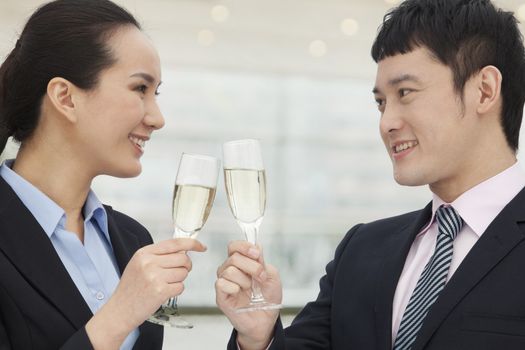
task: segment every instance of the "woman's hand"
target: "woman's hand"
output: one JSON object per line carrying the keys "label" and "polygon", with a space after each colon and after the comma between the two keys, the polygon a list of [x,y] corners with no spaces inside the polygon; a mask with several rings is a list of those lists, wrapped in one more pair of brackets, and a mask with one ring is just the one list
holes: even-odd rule
{"label": "woman's hand", "polygon": [[133,256],[125,268],[119,283],[111,298],[93,317],[86,325],[86,330],[95,349],[118,349],[121,344],[130,332],[141,324],[151,315],[169,298],[180,295],[184,289],[184,281],[192,267],[192,263],[186,252],[191,251],[205,252],[206,248],[203,244],[196,240],[187,238],[180,238],[167,240],[141,248]]}

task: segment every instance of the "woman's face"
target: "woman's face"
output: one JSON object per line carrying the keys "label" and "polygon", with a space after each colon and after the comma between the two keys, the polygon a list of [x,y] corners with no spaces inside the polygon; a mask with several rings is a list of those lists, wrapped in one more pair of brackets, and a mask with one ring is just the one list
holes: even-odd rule
{"label": "woman's face", "polygon": [[77,151],[85,161],[86,168],[93,176],[104,174],[120,177],[128,177],[137,176],[141,171],[140,159],[144,152],[144,147],[154,130],[160,129],[164,124],[164,119],[159,109],[156,99],[157,90],[161,80],[160,62],[157,52],[147,37],[136,27],[122,27],[110,37],[107,44],[111,49],[116,61],[112,66],[100,73],[97,86],[91,90],[81,92],[76,98],[75,105],[78,106]]}

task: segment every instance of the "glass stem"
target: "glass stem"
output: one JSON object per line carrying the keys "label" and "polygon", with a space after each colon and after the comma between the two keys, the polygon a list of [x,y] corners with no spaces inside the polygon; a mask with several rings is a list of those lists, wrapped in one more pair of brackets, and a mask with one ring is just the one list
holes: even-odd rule
{"label": "glass stem", "polygon": [[178,308],[177,301],[177,297],[171,297],[166,303],[168,307],[172,308],[174,312],[174,315],[178,315]]}
{"label": "glass stem", "polygon": [[[250,224],[242,223],[240,225],[246,237],[246,240],[251,243],[258,247],[261,252],[261,257],[260,255],[259,261],[264,264],[264,260],[262,255],[262,251],[258,243],[258,233],[260,224],[260,220]],[[262,294],[259,282],[252,278],[252,293],[250,303],[253,304],[264,302],[265,300]]]}
{"label": "glass stem", "polygon": [[[177,298],[178,297],[170,297],[163,305],[162,303],[161,309],[167,314],[174,316],[180,316],[178,311]],[[181,230],[176,226],[173,234],[173,238],[191,238],[191,233]]]}

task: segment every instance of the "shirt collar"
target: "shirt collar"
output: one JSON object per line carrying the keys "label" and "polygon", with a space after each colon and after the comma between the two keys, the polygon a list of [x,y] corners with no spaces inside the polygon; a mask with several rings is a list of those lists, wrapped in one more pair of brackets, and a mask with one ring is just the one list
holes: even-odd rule
{"label": "shirt collar", "polygon": [[[15,172],[11,168],[15,160],[11,159],[5,161],[0,167],[0,175],[9,185],[32,214],[49,237],[51,237],[58,226],[65,226],[65,213],[62,208],[46,195],[33,185]],[[108,230],[107,215],[103,206],[94,193],[90,189],[83,210],[83,214],[86,222],[94,218],[109,243],[110,241]]]}
{"label": "shirt collar", "polygon": [[108,226],[107,214],[105,209],[100,201],[92,190],[90,190],[87,197],[83,210],[83,214],[86,222],[93,219],[98,225],[100,229],[103,233],[109,243],[111,242],[110,240]]}
{"label": "shirt collar", "polygon": [[525,172],[519,164],[515,164],[496,175],[484,181],[470,189],[464,193],[451,203],[446,203],[434,193],[433,198],[432,219],[429,223],[433,222],[437,209],[443,204],[453,206],[468,226],[480,237],[490,224],[503,209],[525,186]]}
{"label": "shirt collar", "polygon": [[0,168],[0,175],[9,185],[14,191],[23,203],[32,214],[48,236],[51,237],[60,221],[65,214],[64,210],[60,207],[52,200],[30,183],[11,169],[11,168],[15,160],[11,159],[5,161]]}

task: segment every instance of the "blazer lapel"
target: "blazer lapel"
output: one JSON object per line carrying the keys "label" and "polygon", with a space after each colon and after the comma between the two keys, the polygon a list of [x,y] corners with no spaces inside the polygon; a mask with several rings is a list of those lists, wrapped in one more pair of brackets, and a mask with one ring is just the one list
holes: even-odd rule
{"label": "blazer lapel", "polygon": [[23,204],[8,184],[0,176],[0,249],[20,272],[28,282],[56,307],[59,312],[72,323],[75,328],[80,329],[92,316],[91,311],[73,282],[53,246],[49,238],[29,211]]}
{"label": "blazer lapel", "polygon": [[428,222],[431,216],[432,203],[429,203],[418,215],[414,221],[400,231],[392,233],[389,237],[389,241],[385,244],[389,246],[392,253],[387,255],[383,262],[382,272],[378,276],[375,308],[376,328],[376,338],[378,342],[378,349],[385,350],[392,350],[392,317],[393,301],[399,278],[403,269],[406,258],[415,237]]}
{"label": "blazer lapel", "polygon": [[525,234],[519,227],[517,223],[525,221],[525,217],[522,209],[525,202],[525,190],[522,190],[504,209],[494,220],[467,255],[454,274],[429,312],[414,344],[412,350],[418,350],[423,349],[434,333],[450,312],[461,300],[482,279],[519,243],[525,238]]}
{"label": "blazer lapel", "polygon": [[109,206],[104,206],[106,210],[108,221],[108,226],[109,234],[113,250],[121,276],[129,261],[135,252],[137,250],[141,247],[137,238],[136,235],[119,226],[115,219],[113,209]]}
{"label": "blazer lapel", "polygon": [[[110,238],[117,263],[119,267],[121,275],[133,255],[141,246],[137,237],[134,233],[117,224],[113,209],[109,206],[105,206],[106,211],[108,218],[108,226]],[[162,347],[163,327],[146,321],[139,326],[140,335],[132,349],[154,349]]]}

